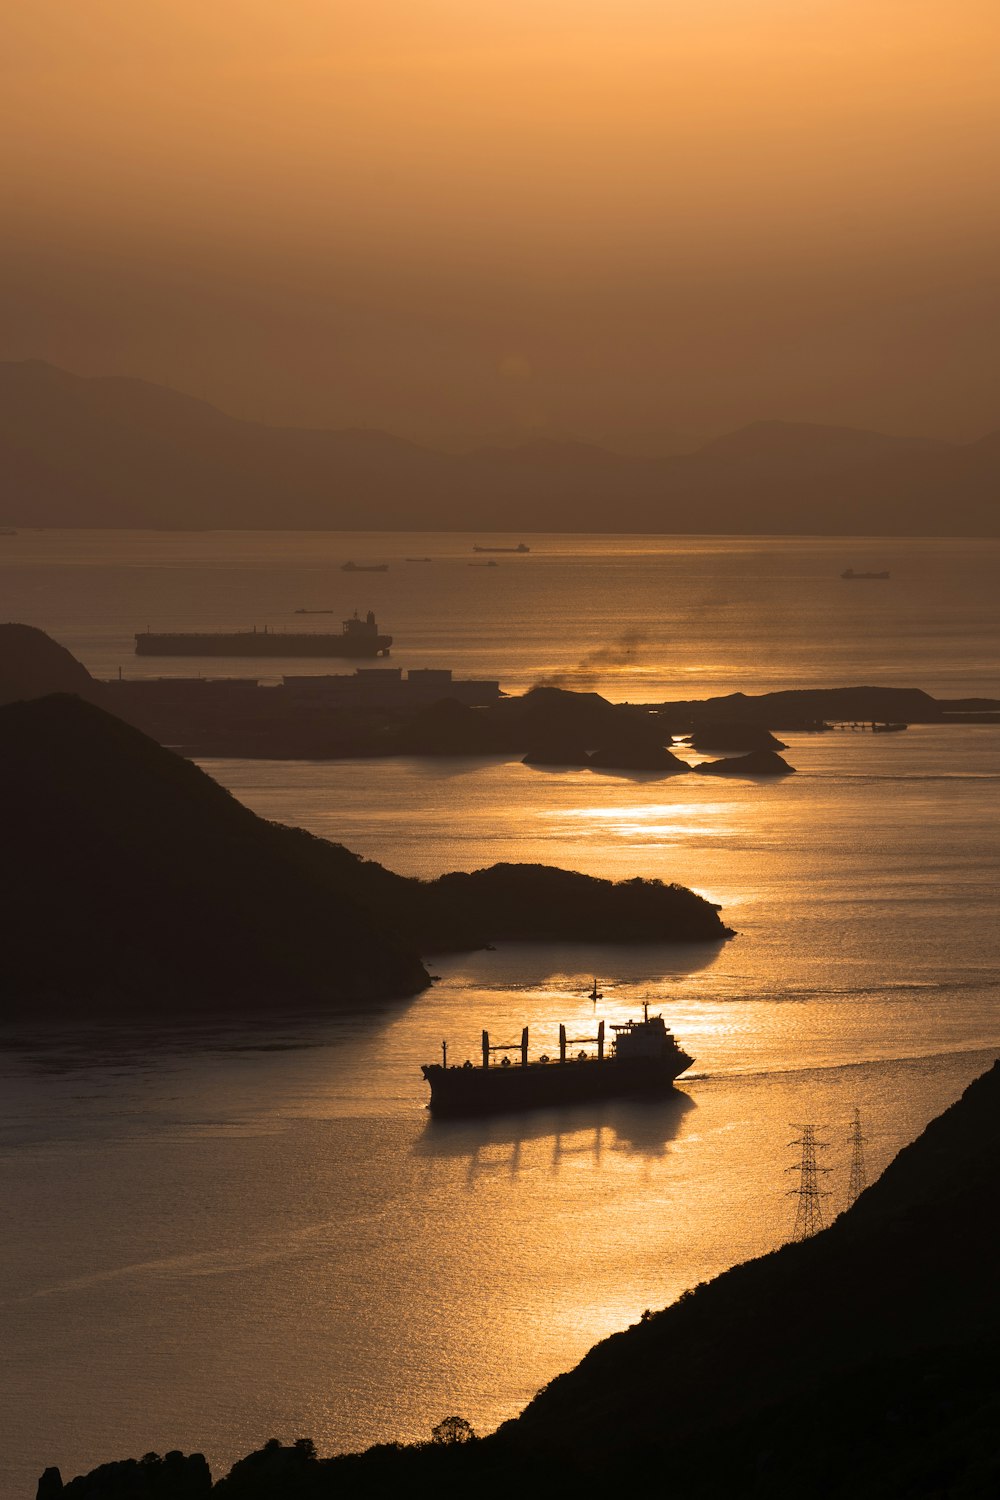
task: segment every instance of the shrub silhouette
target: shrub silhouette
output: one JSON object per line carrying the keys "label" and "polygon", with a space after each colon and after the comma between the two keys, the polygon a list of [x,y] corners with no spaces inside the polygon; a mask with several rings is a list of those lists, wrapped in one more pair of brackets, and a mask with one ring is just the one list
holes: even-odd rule
{"label": "shrub silhouette", "polygon": [[432,1439],[435,1444],[444,1445],[464,1444],[475,1439],[476,1435],[470,1423],[464,1417],[453,1415],[445,1418],[432,1429]]}

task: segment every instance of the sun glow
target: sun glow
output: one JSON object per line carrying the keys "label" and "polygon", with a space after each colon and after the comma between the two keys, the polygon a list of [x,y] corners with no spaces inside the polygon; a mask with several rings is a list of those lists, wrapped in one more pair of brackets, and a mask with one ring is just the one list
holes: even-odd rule
{"label": "sun glow", "polygon": [[556,822],[564,820],[583,829],[590,824],[602,835],[640,847],[652,847],[692,838],[718,839],[731,837],[740,831],[733,819],[733,806],[720,803],[679,802],[681,803],[623,807],[593,806],[554,810],[540,809],[536,815],[541,819]]}

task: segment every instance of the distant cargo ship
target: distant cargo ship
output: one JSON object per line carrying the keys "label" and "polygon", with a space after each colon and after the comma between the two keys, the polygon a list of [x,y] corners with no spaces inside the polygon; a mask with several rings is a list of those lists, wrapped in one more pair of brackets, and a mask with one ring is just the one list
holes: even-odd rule
{"label": "distant cargo ship", "polygon": [[290,657],[297,656],[371,658],[388,655],[393,637],[379,633],[373,611],[363,619],[356,614],[344,621],[341,634],[272,631],[267,629],[225,633],[181,632],[171,633],[137,632],[135,650],[137,655],[248,657]]}
{"label": "distant cargo ship", "polygon": [[[528,1027],[523,1028],[520,1043],[509,1046],[492,1046],[487,1030],[482,1033],[482,1066],[474,1066],[470,1060],[459,1066],[447,1064],[447,1043],[442,1044],[442,1063],[422,1065],[422,1072],[431,1089],[430,1110],[440,1116],[472,1116],[615,1098],[654,1097],[669,1093],[675,1079],[695,1061],[680,1046],[659,1015],[650,1017],[645,1002],[642,1021],[630,1021],[610,1027],[615,1034],[609,1055],[605,1055],[605,1023],[601,1020],[595,1037],[567,1038],[565,1025],[559,1027],[559,1056],[556,1061],[543,1055],[535,1061],[528,1061]],[[574,1057],[568,1056],[568,1047],[596,1043],[596,1055],[582,1050]],[[520,1060],[513,1065],[505,1054],[500,1064],[491,1061],[493,1053],[520,1052]]]}
{"label": "distant cargo ship", "polygon": [[472,550],[477,553],[495,553],[518,554],[526,554],[530,552],[530,548],[521,542],[516,546],[508,547],[473,545]]}
{"label": "distant cargo ship", "polygon": [[353,572],[376,573],[386,572],[390,569],[388,563],[374,564],[357,564],[350,559],[340,566],[342,571]]}
{"label": "distant cargo ship", "polygon": [[841,578],[845,580],[886,580],[890,578],[890,574],[889,570],[881,571],[864,571],[858,572],[849,567],[840,574]]}

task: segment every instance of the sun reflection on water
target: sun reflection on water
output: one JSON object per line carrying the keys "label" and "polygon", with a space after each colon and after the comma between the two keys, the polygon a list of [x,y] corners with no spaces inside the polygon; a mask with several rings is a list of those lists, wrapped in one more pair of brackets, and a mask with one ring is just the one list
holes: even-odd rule
{"label": "sun reflection on water", "polygon": [[630,805],[624,806],[595,805],[566,808],[539,808],[534,815],[557,832],[561,823],[573,837],[585,835],[591,828],[601,836],[626,842],[633,846],[652,847],[692,837],[716,839],[731,838],[747,831],[733,816],[734,808],[732,803],[687,801],[668,803],[659,802],[645,806]]}

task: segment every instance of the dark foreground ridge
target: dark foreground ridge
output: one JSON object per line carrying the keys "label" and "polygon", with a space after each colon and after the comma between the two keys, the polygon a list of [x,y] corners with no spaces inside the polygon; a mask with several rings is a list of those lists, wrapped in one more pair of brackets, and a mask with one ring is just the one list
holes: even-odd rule
{"label": "dark foreground ridge", "polygon": [[441,1423],[432,1442],[415,1446],[383,1445],[362,1454],[318,1460],[307,1438],[285,1448],[275,1440],[241,1461],[211,1489],[200,1456],[108,1465],[61,1488],[56,1471],[48,1470],[38,1500],[193,1499],[210,1493],[228,1500],[316,1500],[424,1494],[446,1497],[653,1494],[704,1500],[981,1500],[1000,1494],[1000,1284],[996,1272],[996,1217],[993,1206],[1000,1163],[1000,1062],[906,1148],[851,1210],[820,1235],[735,1268],[595,1347],[576,1369],[550,1383],[519,1417],[485,1440],[472,1439],[460,1418]]}
{"label": "dark foreground ridge", "polygon": [[0,951],[0,1016],[56,1011],[89,1016],[103,1009],[159,1016],[266,1006],[272,1014],[295,1004],[344,1004],[414,994],[430,982],[419,955],[507,939],[618,941],[718,941],[729,935],[714,906],[685,888],[640,879],[617,884],[543,866],[503,865],[426,882],[402,877],[321,838],[260,819],[195,766],[104,711],[73,696],[54,695],[0,708],[0,777],[8,791],[0,853],[5,929]]}
{"label": "dark foreground ridge", "polygon": [[[882,1178],[825,1233],[735,1268],[594,1348],[578,1367],[539,1393],[521,1416],[484,1440],[468,1439],[468,1423],[443,1421],[433,1442],[318,1460],[308,1439],[284,1447],[275,1439],[242,1461],[210,1493],[228,1500],[309,1500],[429,1494],[447,1497],[655,1494],[701,1500],[980,1500],[1000,1494],[1000,1283],[996,1267],[996,1184],[1000,1169],[1000,1064],[996,1064],[889,1166]],[[181,1489],[179,1454],[162,1460],[107,1466],[62,1488],[50,1469],[38,1499],[97,1500],[152,1496],[173,1500],[210,1494],[201,1457],[192,1457]],[[167,1484],[171,1463],[178,1483]]]}

